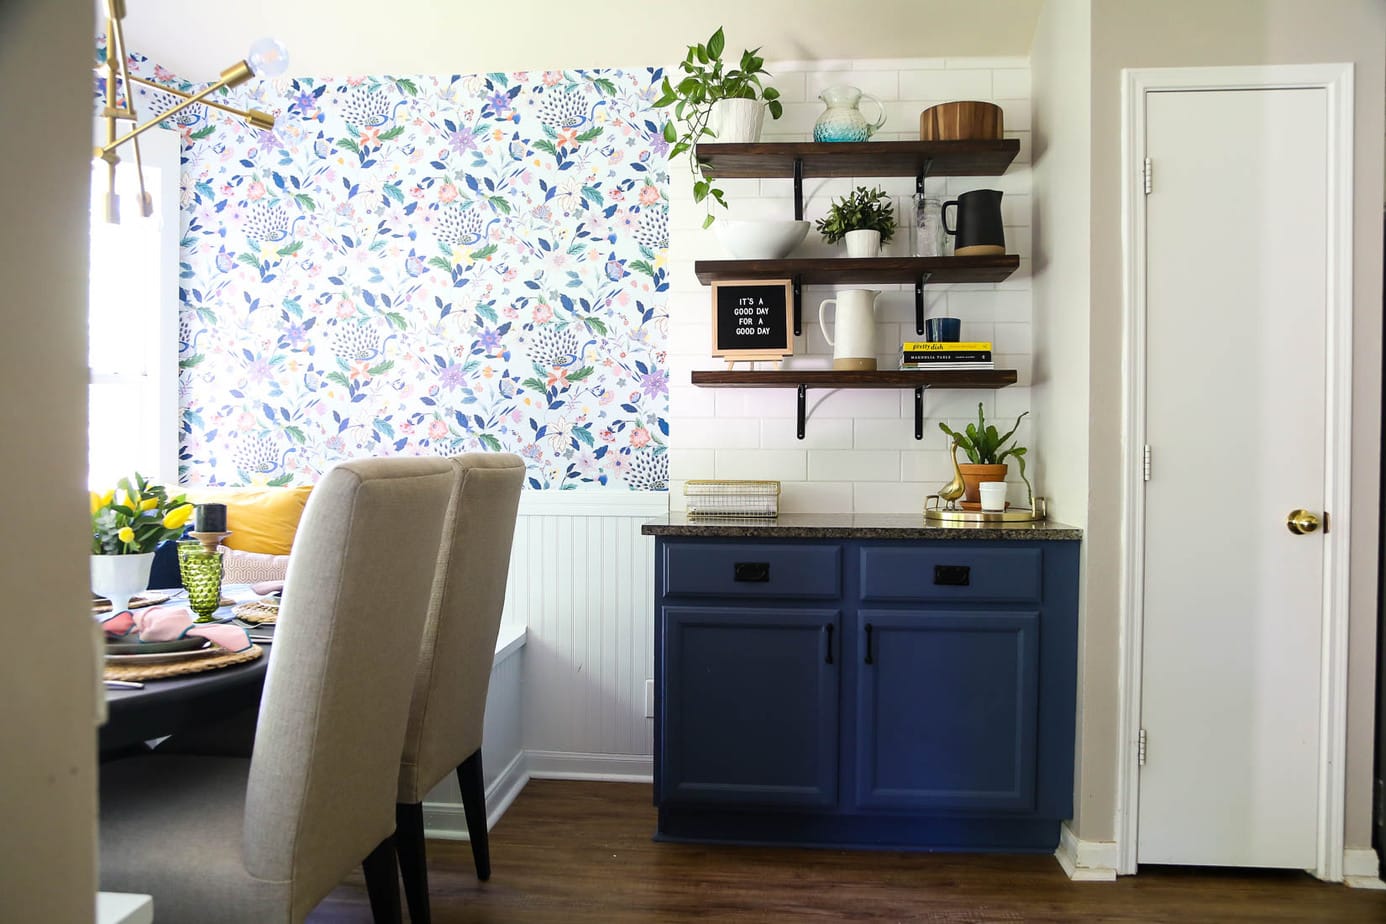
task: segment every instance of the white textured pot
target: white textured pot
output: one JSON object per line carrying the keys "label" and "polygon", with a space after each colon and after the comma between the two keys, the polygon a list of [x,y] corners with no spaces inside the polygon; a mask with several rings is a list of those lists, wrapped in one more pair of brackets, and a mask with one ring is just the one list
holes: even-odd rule
{"label": "white textured pot", "polygon": [[128,608],[129,600],[147,588],[155,552],[137,554],[113,555],[91,555],[91,584],[93,592],[112,600],[111,616]]}
{"label": "white textured pot", "polygon": [[848,257],[876,257],[880,254],[881,234],[876,230],[855,230],[846,232],[845,237]]}
{"label": "white textured pot", "polygon": [[712,104],[709,116],[708,126],[715,133],[717,142],[736,143],[747,143],[759,141],[766,108],[765,103],[761,100],[737,98],[719,100]]}

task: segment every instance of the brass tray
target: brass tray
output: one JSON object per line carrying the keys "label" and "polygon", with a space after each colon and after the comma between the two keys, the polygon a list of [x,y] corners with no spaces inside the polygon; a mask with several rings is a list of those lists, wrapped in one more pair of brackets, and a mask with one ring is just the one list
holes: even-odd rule
{"label": "brass tray", "polygon": [[975,523],[979,524],[1029,522],[1046,519],[1046,505],[1043,497],[1035,497],[1033,508],[1016,507],[1001,511],[989,511],[954,509],[943,509],[941,498],[937,495],[930,495],[925,498],[924,515],[925,519],[954,523]]}

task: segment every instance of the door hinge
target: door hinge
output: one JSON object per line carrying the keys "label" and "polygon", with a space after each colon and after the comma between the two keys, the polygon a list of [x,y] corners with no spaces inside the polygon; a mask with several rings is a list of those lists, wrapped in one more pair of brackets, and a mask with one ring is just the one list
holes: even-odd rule
{"label": "door hinge", "polygon": [[1386,781],[1377,778],[1374,789],[1374,804],[1375,826],[1379,828],[1386,828]]}
{"label": "door hinge", "polygon": [[1146,444],[1143,449],[1143,480],[1148,482],[1151,478],[1151,461],[1152,453],[1150,445]]}
{"label": "door hinge", "polygon": [[1146,729],[1139,729],[1138,746],[1138,766],[1144,766],[1146,762],[1147,748],[1147,738]]}
{"label": "door hinge", "polygon": [[1153,169],[1151,159],[1146,156],[1143,163],[1143,181],[1144,193],[1147,195],[1151,194],[1153,186]]}

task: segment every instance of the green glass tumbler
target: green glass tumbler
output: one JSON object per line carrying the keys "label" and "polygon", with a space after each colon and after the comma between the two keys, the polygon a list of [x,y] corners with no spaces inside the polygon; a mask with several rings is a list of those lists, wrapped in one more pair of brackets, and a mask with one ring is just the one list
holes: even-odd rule
{"label": "green glass tumbler", "polygon": [[196,540],[179,541],[177,549],[180,573],[187,594],[190,607],[196,616],[196,622],[211,622],[214,611],[220,607],[222,575],[222,558],[220,549],[209,550]]}

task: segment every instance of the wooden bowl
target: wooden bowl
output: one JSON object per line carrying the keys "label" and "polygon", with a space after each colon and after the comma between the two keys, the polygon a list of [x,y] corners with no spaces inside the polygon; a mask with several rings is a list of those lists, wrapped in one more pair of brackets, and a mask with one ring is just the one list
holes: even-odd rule
{"label": "wooden bowl", "polygon": [[994,103],[978,101],[955,101],[936,105],[924,110],[920,116],[920,140],[927,141],[940,140],[1001,139],[1003,135],[1003,110]]}

